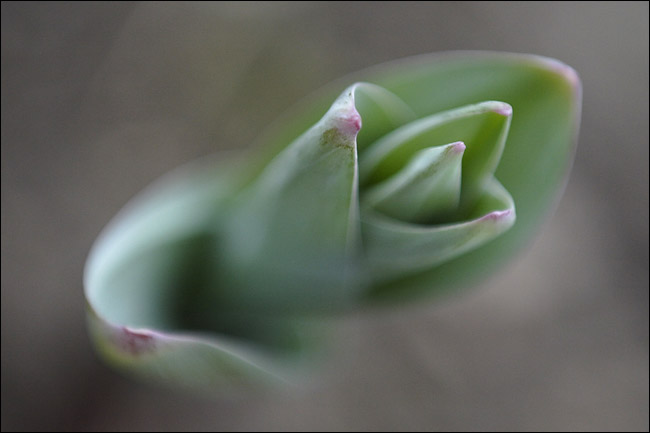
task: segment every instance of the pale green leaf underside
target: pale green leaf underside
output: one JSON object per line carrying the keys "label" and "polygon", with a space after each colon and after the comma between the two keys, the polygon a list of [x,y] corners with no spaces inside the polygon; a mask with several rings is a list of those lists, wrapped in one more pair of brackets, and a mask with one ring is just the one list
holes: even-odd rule
{"label": "pale green leaf underside", "polygon": [[178,169],[156,182],[128,205],[107,227],[94,246],[85,269],[84,283],[88,306],[89,328],[98,351],[111,363],[131,373],[193,388],[213,389],[250,384],[285,382],[296,378],[300,371],[304,348],[317,333],[313,322],[300,317],[280,317],[239,314],[238,321],[233,321],[229,314],[208,303],[213,294],[209,288],[215,279],[210,275],[219,238],[209,228],[218,222],[220,212],[238,188],[235,173],[219,158],[206,158]]}

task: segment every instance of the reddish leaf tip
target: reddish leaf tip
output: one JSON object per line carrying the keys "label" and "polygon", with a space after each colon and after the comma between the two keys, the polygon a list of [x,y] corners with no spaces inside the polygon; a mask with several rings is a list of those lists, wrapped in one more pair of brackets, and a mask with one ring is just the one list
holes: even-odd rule
{"label": "reddish leaf tip", "polygon": [[357,134],[360,130],[362,126],[362,122],[361,117],[355,107],[351,107],[350,111],[342,114],[339,120],[338,128],[343,134],[353,136]]}
{"label": "reddish leaf tip", "polygon": [[497,114],[501,115],[505,117],[509,117],[512,116],[513,111],[511,105],[510,105],[506,103],[500,103],[493,108],[493,112]]}
{"label": "reddish leaf tip", "polygon": [[461,141],[453,143],[449,146],[450,152],[451,152],[455,154],[462,154],[466,149],[466,145]]}
{"label": "reddish leaf tip", "polygon": [[153,351],[155,347],[155,342],[153,334],[145,331],[138,331],[125,327],[121,327],[114,337],[114,343],[123,351],[135,356],[141,355],[141,354]]}
{"label": "reddish leaf tip", "polygon": [[491,221],[496,222],[503,221],[507,221],[514,217],[514,211],[511,209],[506,209],[508,210],[490,212],[479,219],[481,221]]}
{"label": "reddish leaf tip", "polygon": [[354,139],[360,130],[362,125],[362,120],[360,115],[355,106],[353,90],[346,90],[334,103],[324,118],[327,123],[327,128],[334,127],[345,137],[350,139]]}

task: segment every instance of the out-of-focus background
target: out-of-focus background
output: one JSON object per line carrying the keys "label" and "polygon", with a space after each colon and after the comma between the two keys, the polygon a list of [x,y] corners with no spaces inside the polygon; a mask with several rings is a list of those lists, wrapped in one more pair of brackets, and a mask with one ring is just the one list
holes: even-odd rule
{"label": "out-of-focus background", "polygon": [[[2,2],[2,430],[549,430],[648,430],[648,81],[648,2],[538,3],[534,2],[330,3],[116,3]],[[101,228],[131,196],[168,169],[216,150],[248,147],[260,130],[298,99],[341,75],[388,60],[421,53],[460,49],[479,49],[534,53],[558,58],[578,69],[584,84],[583,122],[574,170],[560,206],[530,248],[484,285],[452,297],[389,311],[370,312],[343,320],[339,356],[333,356],[330,377],[321,387],[301,391],[202,397],[127,380],[97,361],[86,334],[81,277],[86,254]]]}

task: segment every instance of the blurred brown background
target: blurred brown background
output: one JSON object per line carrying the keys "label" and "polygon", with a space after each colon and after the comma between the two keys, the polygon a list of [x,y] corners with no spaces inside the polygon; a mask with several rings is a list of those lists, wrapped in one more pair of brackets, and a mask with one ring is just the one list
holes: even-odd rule
{"label": "blurred brown background", "polygon": [[[648,430],[648,3],[493,3],[290,3],[36,3],[2,2],[2,430],[300,430],[488,430]],[[219,149],[245,147],[281,111],[330,80],[369,65],[414,54],[457,49],[480,49],[534,53],[558,58],[578,69],[584,84],[583,122],[574,172],[558,209],[528,251],[483,286],[434,303],[352,317],[344,321],[340,356],[332,358],[330,379],[320,389],[205,398],[126,380],[97,361],[86,335],[81,278],[86,254],[101,228],[126,200],[159,175],[184,162]]]}

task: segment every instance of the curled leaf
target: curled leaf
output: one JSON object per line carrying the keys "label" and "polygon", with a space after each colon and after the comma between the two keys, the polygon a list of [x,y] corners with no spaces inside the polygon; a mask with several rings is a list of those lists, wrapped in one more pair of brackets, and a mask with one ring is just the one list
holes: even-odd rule
{"label": "curled leaf", "polygon": [[362,199],[363,203],[384,214],[406,221],[417,223],[426,223],[434,217],[444,216],[457,209],[460,200],[461,188],[461,167],[462,159],[466,146],[461,141],[447,145],[427,148],[415,154],[407,166],[394,175],[379,184],[369,188]]}
{"label": "curled leaf", "polygon": [[370,211],[364,212],[362,222],[367,251],[367,258],[374,280],[403,275],[409,271],[426,269],[454,258],[491,240],[508,230],[515,223],[515,213],[514,204],[509,194],[494,178],[486,186],[474,209],[472,218],[463,222],[432,225],[415,225],[383,216]]}
{"label": "curled leaf", "polygon": [[536,56],[494,53],[462,52],[419,57],[376,67],[329,87],[296,108],[261,138],[261,155],[235,158],[221,155],[191,163],[153,184],[121,211],[98,238],[87,261],[84,279],[90,330],[100,355],[126,371],[185,385],[211,388],[290,380],[298,374],[320,340],[318,326],[323,317],[372,305],[465,286],[485,275],[516,253],[533,235],[563,188],[573,155],[580,111],[580,83],[575,71],[557,61]]}

